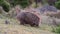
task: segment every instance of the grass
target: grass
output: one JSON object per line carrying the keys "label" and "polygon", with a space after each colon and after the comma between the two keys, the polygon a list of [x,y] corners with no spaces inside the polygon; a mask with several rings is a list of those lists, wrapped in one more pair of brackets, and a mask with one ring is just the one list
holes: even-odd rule
{"label": "grass", "polygon": [[[4,17],[6,18],[0,18],[0,34],[56,34],[52,32],[51,31],[51,27],[47,25],[40,25],[40,27],[39,28],[28,26],[30,25],[23,26],[25,25],[19,25],[19,21],[15,20],[17,19],[12,18],[8,18]],[[10,23],[11,24],[5,24],[5,21],[7,18],[8,20]]]}
{"label": "grass", "polygon": [[[56,34],[50,31],[52,30],[51,26],[45,25],[44,24],[39,26],[39,28],[28,26],[30,25],[23,26],[25,25],[21,25],[20,26],[19,21],[15,20],[17,19],[5,17],[1,15],[3,18],[0,18],[0,34]],[[7,20],[11,23],[9,24],[5,24],[5,20]]]}

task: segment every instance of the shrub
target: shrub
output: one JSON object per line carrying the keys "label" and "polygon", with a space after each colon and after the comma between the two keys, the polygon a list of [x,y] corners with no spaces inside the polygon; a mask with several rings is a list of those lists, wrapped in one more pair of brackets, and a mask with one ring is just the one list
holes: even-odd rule
{"label": "shrub", "polygon": [[6,1],[4,0],[0,0],[0,4],[6,12],[8,12],[10,8],[10,4]]}
{"label": "shrub", "polygon": [[28,0],[25,0],[21,2],[20,5],[24,8],[28,6],[29,5]]}
{"label": "shrub", "polygon": [[55,4],[55,6],[56,8],[60,9],[60,1],[57,1]]}
{"label": "shrub", "polygon": [[58,33],[59,34],[60,32],[60,25],[59,27],[53,28],[53,32]]}
{"label": "shrub", "polygon": [[13,0],[9,3],[14,6],[19,5],[23,6],[21,7],[24,8],[29,5],[29,1],[28,3],[29,0]]}

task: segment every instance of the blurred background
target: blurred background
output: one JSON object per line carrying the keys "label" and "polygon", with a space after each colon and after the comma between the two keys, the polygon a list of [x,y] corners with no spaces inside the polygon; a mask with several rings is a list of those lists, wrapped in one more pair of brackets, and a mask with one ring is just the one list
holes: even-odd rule
{"label": "blurred background", "polygon": [[[0,34],[60,34],[60,0],[0,0]],[[19,21],[19,20],[21,17],[24,17],[23,19],[26,18],[28,22],[28,18],[30,18],[29,20],[31,20],[32,19],[31,16],[34,16],[34,15],[38,16],[38,17],[40,20],[39,20],[39,27],[32,27],[28,24],[27,25],[20,25],[20,23],[21,21]],[[27,14],[28,16],[27,17],[24,17],[25,15],[23,16],[22,14],[25,14],[21,12],[28,12],[34,14],[34,15],[32,15],[30,14],[30,17],[29,17],[29,15]],[[37,21],[37,17],[35,21]],[[35,19],[35,18],[32,18]],[[20,16],[22,16],[20,17]],[[16,18],[16,17],[18,17]],[[17,18],[18,18],[18,19]],[[33,21],[32,21],[33,22]]]}

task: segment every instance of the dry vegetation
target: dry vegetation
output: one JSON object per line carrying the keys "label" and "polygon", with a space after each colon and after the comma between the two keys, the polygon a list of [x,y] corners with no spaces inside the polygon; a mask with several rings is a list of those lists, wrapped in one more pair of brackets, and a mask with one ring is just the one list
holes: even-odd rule
{"label": "dry vegetation", "polygon": [[[42,26],[41,24],[39,28],[29,26],[28,24],[27,26],[25,25],[26,26],[20,25],[19,26],[19,21],[15,20],[17,19],[12,18],[8,18],[4,17],[3,15],[3,18],[0,18],[0,34],[55,34],[50,31],[52,30],[51,26],[45,25]],[[8,20],[10,23],[9,24],[5,24],[5,21],[7,18]]]}

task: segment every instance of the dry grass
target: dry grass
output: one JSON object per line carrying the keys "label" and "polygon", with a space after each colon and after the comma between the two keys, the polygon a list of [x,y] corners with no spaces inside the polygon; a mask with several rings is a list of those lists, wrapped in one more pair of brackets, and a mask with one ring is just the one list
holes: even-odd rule
{"label": "dry grass", "polygon": [[51,27],[43,25],[42,27],[42,24],[39,28],[27,26],[19,25],[19,22],[15,19],[9,18],[8,21],[10,21],[10,24],[5,24],[5,21],[7,18],[3,19],[0,19],[0,34],[55,34],[51,32],[50,33]]}

